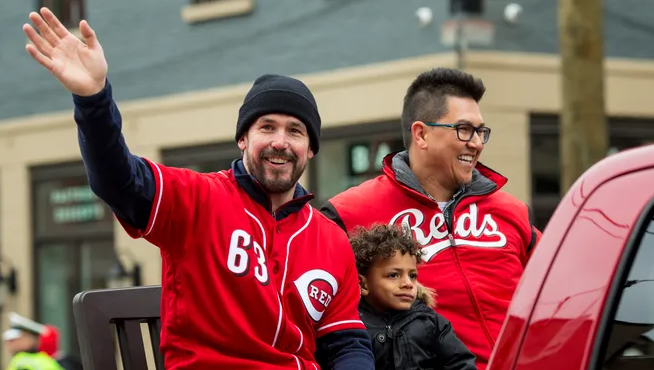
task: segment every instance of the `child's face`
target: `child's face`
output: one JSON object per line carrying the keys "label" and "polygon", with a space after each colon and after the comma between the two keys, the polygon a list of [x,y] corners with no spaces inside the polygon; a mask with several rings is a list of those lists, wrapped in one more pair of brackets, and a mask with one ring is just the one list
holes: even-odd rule
{"label": "child's face", "polygon": [[389,310],[409,310],[416,299],[417,291],[416,278],[417,280],[417,264],[416,257],[409,254],[403,254],[396,252],[394,256],[388,259],[374,261],[365,277],[360,275],[361,283],[361,294],[372,307],[378,311],[383,312]]}

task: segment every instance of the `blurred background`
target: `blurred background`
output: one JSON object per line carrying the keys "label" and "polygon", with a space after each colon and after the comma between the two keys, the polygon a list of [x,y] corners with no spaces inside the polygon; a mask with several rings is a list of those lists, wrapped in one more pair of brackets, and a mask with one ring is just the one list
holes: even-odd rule
{"label": "blurred background", "polygon": [[[382,156],[403,148],[399,120],[404,92],[418,73],[434,67],[459,67],[483,79],[488,91],[481,104],[486,124],[494,130],[480,160],[510,179],[505,189],[532,206],[537,226],[543,229],[570,181],[562,180],[562,164],[573,162],[561,156],[561,129],[595,138],[584,145],[603,156],[654,141],[654,24],[654,0],[567,1],[588,4],[600,13],[594,21],[576,21],[587,9],[558,7],[566,1],[535,0],[1,0],[0,5],[0,306],[3,314],[2,329],[8,327],[4,313],[11,311],[59,327],[64,351],[79,353],[71,307],[72,296],[83,290],[108,287],[160,284],[159,250],[145,242],[131,240],[117,225],[108,208],[90,192],[79,151],[70,95],[25,52],[26,37],[21,28],[30,11],[49,6],[74,34],[81,19],[87,19],[97,34],[109,61],[109,78],[124,119],[124,135],[133,153],[170,165],[211,172],[227,168],[240,153],[233,140],[238,109],[253,80],[263,73],[280,73],[302,78],[315,94],[323,120],[321,152],[310,163],[301,183],[316,194],[315,207],[347,188],[380,174]],[[597,119],[573,121],[588,111]],[[572,178],[589,165],[581,162]],[[3,350],[1,362],[5,365],[9,358]]]}

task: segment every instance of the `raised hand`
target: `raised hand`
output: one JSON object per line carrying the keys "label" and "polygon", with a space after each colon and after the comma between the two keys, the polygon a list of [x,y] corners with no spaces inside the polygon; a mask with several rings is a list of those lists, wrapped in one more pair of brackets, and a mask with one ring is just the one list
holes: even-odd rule
{"label": "raised hand", "polygon": [[26,50],[35,60],[52,73],[69,92],[82,96],[91,96],[104,89],[108,66],[102,48],[97,39],[95,33],[86,21],[81,21],[79,28],[85,42],[80,41],[76,36],[69,32],[50,10],[43,7],[39,13],[31,12],[29,18],[39,32],[30,25],[25,23],[23,30],[31,42],[26,45]]}

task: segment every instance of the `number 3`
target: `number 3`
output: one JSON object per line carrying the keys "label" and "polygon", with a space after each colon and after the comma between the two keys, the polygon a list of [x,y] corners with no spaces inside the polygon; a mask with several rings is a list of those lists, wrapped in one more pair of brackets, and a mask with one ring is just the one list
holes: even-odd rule
{"label": "number 3", "polygon": [[242,230],[235,230],[232,235],[230,243],[227,261],[227,266],[231,272],[238,276],[243,276],[247,274],[250,264],[250,259],[247,250],[254,246],[257,265],[254,269],[254,277],[263,285],[269,284],[269,274],[268,274],[266,257],[262,248],[258,242],[252,240],[252,237],[246,232]]}

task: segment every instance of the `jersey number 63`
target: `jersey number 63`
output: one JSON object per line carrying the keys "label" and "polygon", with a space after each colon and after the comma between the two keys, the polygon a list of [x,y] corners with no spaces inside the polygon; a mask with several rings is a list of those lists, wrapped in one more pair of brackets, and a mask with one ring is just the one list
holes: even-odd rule
{"label": "jersey number 63", "polygon": [[237,228],[232,234],[229,247],[227,262],[227,266],[231,272],[240,277],[248,274],[252,260],[248,250],[253,249],[254,259],[254,277],[263,285],[267,285],[270,281],[268,272],[266,256],[260,244],[252,238],[250,234]]}

